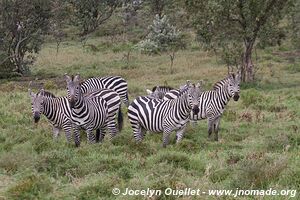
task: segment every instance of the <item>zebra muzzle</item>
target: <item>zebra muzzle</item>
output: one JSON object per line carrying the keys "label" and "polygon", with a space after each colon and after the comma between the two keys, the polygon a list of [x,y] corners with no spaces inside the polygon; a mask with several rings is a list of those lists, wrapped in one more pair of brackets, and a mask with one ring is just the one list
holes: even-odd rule
{"label": "zebra muzzle", "polygon": [[234,93],[233,99],[235,100],[233,101],[238,101],[240,96],[239,95],[238,93]]}
{"label": "zebra muzzle", "polygon": [[34,122],[37,123],[39,122],[40,118],[40,114],[38,113],[34,113],[34,117],[32,118],[34,118]]}
{"label": "zebra muzzle", "polygon": [[71,98],[69,102],[70,103],[70,107],[73,108],[75,107],[75,99],[73,98]]}
{"label": "zebra muzzle", "polygon": [[200,110],[198,106],[195,105],[192,109],[194,115],[197,115],[198,114]]}

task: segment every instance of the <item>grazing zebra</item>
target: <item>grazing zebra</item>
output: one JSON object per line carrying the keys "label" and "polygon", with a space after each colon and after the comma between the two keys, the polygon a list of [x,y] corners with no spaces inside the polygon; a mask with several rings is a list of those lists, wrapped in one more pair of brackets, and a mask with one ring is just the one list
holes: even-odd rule
{"label": "grazing zebra", "polygon": [[[198,114],[190,113],[190,120],[195,122],[195,121],[204,119],[208,118],[208,136],[210,137],[213,131],[215,134],[214,140],[218,142],[218,134],[220,122],[220,119],[224,111],[226,105],[233,96],[233,101],[238,101],[239,97],[240,89],[240,83],[241,75],[239,71],[237,74],[231,73],[225,79],[221,80],[214,84],[213,90],[209,91],[204,91],[200,96],[200,103],[199,108],[200,112]],[[165,95],[164,99],[174,99],[174,96],[179,95],[180,92],[172,91],[172,95]]]}
{"label": "grazing zebra", "polygon": [[127,107],[129,106],[128,91],[128,85],[126,81],[122,77],[118,76],[108,76],[104,77],[100,77],[90,78],[85,81],[82,83],[81,84],[81,91],[83,94],[92,92],[96,90],[102,89],[104,88],[113,90],[118,93],[123,102]]}
{"label": "grazing zebra", "polygon": [[182,92],[177,99],[168,100],[164,101],[159,99],[155,99],[147,97],[138,97],[132,102],[128,108],[128,117],[131,124],[136,141],[141,141],[143,138],[146,130],[153,132],[163,132],[163,148],[168,144],[169,136],[172,131],[176,130],[177,140],[178,143],[181,140],[184,133],[185,127],[188,120],[189,114],[192,110],[196,115],[199,111],[199,98],[201,91],[197,83],[197,86],[193,85],[188,87],[186,92]]}
{"label": "grazing zebra", "polygon": [[35,123],[38,123],[40,119],[41,114],[44,114],[52,125],[53,127],[53,132],[54,138],[57,138],[61,129],[63,129],[65,133],[67,141],[67,142],[71,143],[71,134],[72,124],[70,120],[70,115],[71,111],[69,107],[69,103],[66,97],[56,97],[52,93],[45,91],[42,89],[36,94],[33,93],[29,87],[29,94],[31,98],[32,110],[33,116]]}
{"label": "grazing zebra", "polygon": [[[110,102],[105,99],[105,92],[97,91],[90,93],[86,96],[83,96],[81,87],[80,82],[80,75],[72,76],[65,75],[65,79],[67,83],[67,96],[71,110],[71,119],[73,123],[74,127],[74,134],[76,147],[80,145],[79,127],[83,128],[87,134],[87,137],[90,143],[92,143],[96,141],[94,134],[91,132],[94,130],[100,129],[97,134],[101,141],[104,135],[99,132],[99,131],[104,132],[106,127],[116,123],[114,122],[115,113],[113,118],[110,110],[116,113],[117,109],[110,108],[108,104]],[[120,97],[113,91],[109,91],[116,94],[111,97],[111,102],[117,102],[111,105],[116,107],[120,109]],[[112,136],[116,134],[113,131]],[[119,117],[118,120],[123,119]],[[99,93],[102,95],[100,97]],[[121,112],[119,109],[119,113]],[[121,124],[121,122],[118,123]]]}

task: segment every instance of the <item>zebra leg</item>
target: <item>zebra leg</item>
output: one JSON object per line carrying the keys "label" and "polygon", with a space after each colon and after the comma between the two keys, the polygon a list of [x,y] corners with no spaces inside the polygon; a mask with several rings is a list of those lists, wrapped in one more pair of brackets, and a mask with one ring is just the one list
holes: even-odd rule
{"label": "zebra leg", "polygon": [[169,137],[171,133],[171,131],[169,130],[164,130],[163,135],[163,148],[167,148],[166,147],[169,143]]}
{"label": "zebra leg", "polygon": [[105,136],[106,132],[105,128],[107,127],[102,127],[96,130],[96,140],[95,138],[96,143],[100,142],[100,144],[103,140]]}
{"label": "zebra leg", "polygon": [[117,135],[117,132],[116,123],[114,119],[110,119],[107,123],[107,127],[110,133],[110,139],[111,139]]}
{"label": "zebra leg", "polygon": [[218,134],[220,122],[220,117],[216,118],[216,119],[214,123],[214,131],[215,135],[214,140],[217,141],[218,141]]}
{"label": "zebra leg", "polygon": [[183,127],[176,131],[176,143],[179,143],[182,139],[185,132],[186,125],[183,126]]}
{"label": "zebra leg", "polygon": [[208,136],[210,139],[213,129],[213,120],[209,119],[208,120]]}
{"label": "zebra leg", "polygon": [[53,132],[54,140],[57,140],[60,130],[58,127],[53,126]]}
{"label": "zebra leg", "polygon": [[143,140],[146,134],[147,130],[142,127],[141,128],[140,133],[142,141]]}
{"label": "zebra leg", "polygon": [[95,135],[94,135],[92,130],[88,129],[87,128],[86,132],[88,140],[90,144],[95,143],[96,137],[95,139]]}
{"label": "zebra leg", "polygon": [[190,122],[193,128],[195,128],[197,125],[197,121],[191,120],[190,121]]}
{"label": "zebra leg", "polygon": [[138,121],[130,119],[131,126],[133,130],[133,135],[135,139],[137,142],[141,142],[143,140],[143,136],[142,129]]}
{"label": "zebra leg", "polygon": [[74,138],[75,146],[78,147],[80,146],[80,136],[79,127],[76,126],[76,128],[75,126],[73,132],[74,130]]}
{"label": "zebra leg", "polygon": [[71,138],[72,140],[71,135],[72,124],[70,123],[64,123],[63,125],[63,129],[65,133],[66,139],[68,143],[71,143]]}

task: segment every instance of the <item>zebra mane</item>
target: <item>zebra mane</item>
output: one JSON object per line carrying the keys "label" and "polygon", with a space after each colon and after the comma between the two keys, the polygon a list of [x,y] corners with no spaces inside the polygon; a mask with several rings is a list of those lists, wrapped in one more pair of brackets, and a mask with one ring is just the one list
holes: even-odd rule
{"label": "zebra mane", "polygon": [[171,90],[175,89],[169,86],[154,86],[152,90],[153,93],[158,87],[162,89]]}
{"label": "zebra mane", "polygon": [[216,90],[220,88],[220,85],[223,85],[229,81],[230,77],[228,75],[227,77],[223,79],[216,82],[213,86],[213,90]]}
{"label": "zebra mane", "polygon": [[[57,97],[52,93],[48,91],[44,91],[44,95],[42,96],[54,98]],[[38,96],[40,94],[40,90],[37,94]]]}

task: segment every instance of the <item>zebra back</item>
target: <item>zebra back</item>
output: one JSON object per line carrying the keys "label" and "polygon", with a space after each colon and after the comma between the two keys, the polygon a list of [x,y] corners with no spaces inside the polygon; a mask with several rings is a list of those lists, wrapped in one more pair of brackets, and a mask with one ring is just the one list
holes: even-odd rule
{"label": "zebra back", "polygon": [[126,81],[122,77],[118,76],[107,76],[105,77],[98,77],[90,78],[85,81],[82,83],[81,84],[81,89],[82,93],[90,93],[96,90],[103,89],[105,89],[104,88],[113,90],[118,93],[124,104],[127,106],[129,105],[128,90],[128,85]]}

